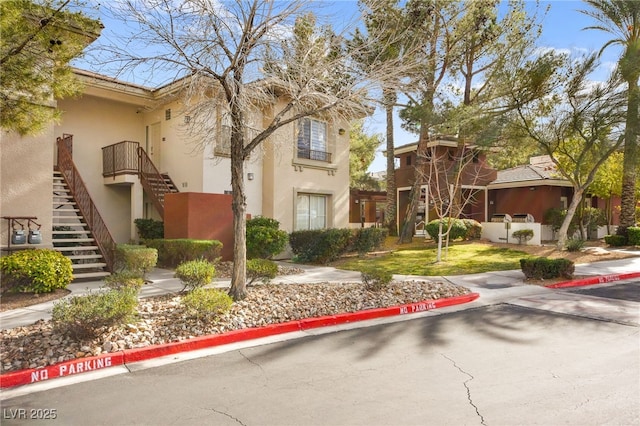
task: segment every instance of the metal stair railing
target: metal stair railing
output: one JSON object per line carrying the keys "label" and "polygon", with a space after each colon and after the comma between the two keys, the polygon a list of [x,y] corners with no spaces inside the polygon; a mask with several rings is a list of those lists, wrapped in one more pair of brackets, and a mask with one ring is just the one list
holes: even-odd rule
{"label": "metal stair railing", "polygon": [[70,149],[73,135],[64,134],[62,138],[58,136],[57,141],[58,156],[57,165],[59,170],[67,184],[71,193],[75,200],[78,208],[94,238],[97,245],[105,261],[109,272],[113,272],[115,260],[115,252],[116,244],[89,193],[86,186],[73,162],[71,151]]}
{"label": "metal stair railing", "polygon": [[142,147],[138,147],[139,175],[140,181],[143,187],[151,199],[160,216],[164,219],[164,194],[174,192],[165,181],[163,176],[157,169],[147,154]]}

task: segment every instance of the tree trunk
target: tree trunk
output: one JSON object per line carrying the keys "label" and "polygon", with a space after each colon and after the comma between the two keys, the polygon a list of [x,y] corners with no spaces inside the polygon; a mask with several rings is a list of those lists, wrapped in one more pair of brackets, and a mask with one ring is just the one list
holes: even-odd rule
{"label": "tree trunk", "polygon": [[578,189],[577,191],[574,187],[574,192],[572,200],[567,210],[567,213],[561,226],[558,232],[558,237],[557,246],[559,250],[564,250],[566,244],[567,238],[567,233],[571,222],[581,202],[584,191],[583,189]]}
{"label": "tree trunk", "polygon": [[393,107],[395,103],[395,93],[387,93],[384,98],[386,114],[386,150],[387,154],[386,163],[386,198],[385,215],[386,227],[388,228],[390,236],[398,236],[397,219],[397,194],[395,174],[395,156],[394,152],[393,117]]}
{"label": "tree trunk", "polygon": [[628,80],[628,104],[625,133],[625,141],[623,167],[622,192],[621,197],[620,232],[626,235],[626,227],[634,226],[636,221],[635,212],[637,202],[636,193],[636,187],[638,160],[638,137],[640,133],[640,120],[639,116],[640,96],[640,89],[638,86],[638,78]]}
{"label": "tree trunk", "polygon": [[231,179],[232,195],[233,229],[234,238],[233,247],[233,265],[229,295],[235,300],[242,300],[246,295],[246,201],[244,181],[244,132],[242,112],[234,110],[232,106],[231,161]]}

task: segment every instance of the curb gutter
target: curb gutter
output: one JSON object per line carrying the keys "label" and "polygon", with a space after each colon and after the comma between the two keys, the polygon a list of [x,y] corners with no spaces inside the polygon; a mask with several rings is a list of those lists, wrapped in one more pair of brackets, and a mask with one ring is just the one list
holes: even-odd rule
{"label": "curb gutter", "polygon": [[561,282],[545,286],[545,287],[554,289],[559,288],[566,288],[583,286],[606,283],[614,282],[623,280],[636,278],[640,277],[640,272],[631,272],[633,273],[615,274],[601,276],[597,276],[576,280]]}
{"label": "curb gutter", "polygon": [[110,367],[125,365],[131,363],[174,354],[281,334],[378,318],[424,312],[439,308],[471,302],[479,297],[479,293],[470,293],[462,296],[420,302],[384,308],[379,308],[355,312],[305,319],[270,325],[264,327],[235,330],[225,333],[198,337],[182,341],[131,349],[71,360],[41,368],[16,371],[0,375],[0,388],[4,389],[99,370]]}

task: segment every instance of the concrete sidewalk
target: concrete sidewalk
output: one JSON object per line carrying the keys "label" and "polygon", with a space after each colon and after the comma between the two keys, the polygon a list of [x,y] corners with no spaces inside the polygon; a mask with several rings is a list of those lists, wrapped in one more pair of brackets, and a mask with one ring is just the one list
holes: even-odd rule
{"label": "concrete sidewalk", "polygon": [[[502,302],[519,297],[553,291],[542,287],[525,284],[521,270],[510,270],[467,275],[441,276],[424,276],[394,275],[396,280],[408,280],[423,279],[435,281],[447,281],[468,288],[472,291],[480,294],[480,299],[472,304],[480,303],[483,305]],[[296,268],[304,269],[303,273],[293,275],[279,276],[271,281],[275,284],[309,284],[327,282],[338,283],[361,282],[360,272],[340,270],[332,267],[294,264]],[[50,319],[54,301],[43,303],[9,311],[0,312],[0,329],[8,329],[32,324],[37,321]],[[621,274],[640,271],[640,251],[638,257],[576,265],[575,275],[603,276]],[[143,298],[179,292],[183,287],[180,281],[172,276],[174,271],[156,268],[146,276],[150,282],[142,287],[139,297]],[[68,297],[85,294],[93,291],[99,291],[104,285],[103,281],[86,281],[88,282],[72,283],[67,288],[72,291]],[[230,286],[230,279],[220,279],[215,281],[214,286],[224,288]]]}

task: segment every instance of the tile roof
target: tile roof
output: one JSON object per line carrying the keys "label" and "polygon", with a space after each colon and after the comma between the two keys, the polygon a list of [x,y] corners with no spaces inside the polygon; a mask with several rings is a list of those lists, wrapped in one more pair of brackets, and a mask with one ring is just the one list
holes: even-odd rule
{"label": "tile roof", "polygon": [[525,165],[498,171],[496,180],[492,181],[491,184],[519,182],[545,180],[552,179],[565,180],[557,171],[554,162],[541,162],[541,163]]}

